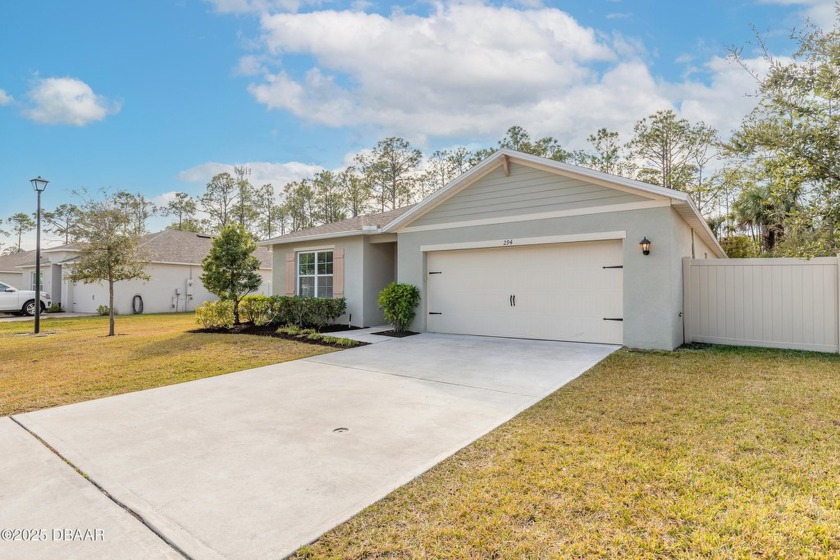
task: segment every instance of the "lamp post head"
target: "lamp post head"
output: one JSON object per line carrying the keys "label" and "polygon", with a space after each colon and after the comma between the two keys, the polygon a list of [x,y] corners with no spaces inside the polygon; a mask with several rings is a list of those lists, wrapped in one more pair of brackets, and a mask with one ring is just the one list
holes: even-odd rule
{"label": "lamp post head", "polygon": [[38,177],[30,180],[33,187],[37,192],[43,192],[46,188],[49,181],[42,178],[39,175]]}

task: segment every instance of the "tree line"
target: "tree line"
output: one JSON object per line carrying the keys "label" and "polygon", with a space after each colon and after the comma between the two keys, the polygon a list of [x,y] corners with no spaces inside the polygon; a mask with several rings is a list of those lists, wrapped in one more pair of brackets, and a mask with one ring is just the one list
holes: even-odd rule
{"label": "tree line", "polygon": [[[755,76],[757,105],[728,139],[722,140],[718,131],[702,122],[691,122],[666,109],[637,120],[630,138],[624,140],[618,132],[602,128],[589,136],[587,149],[566,150],[554,136],[536,137],[520,126],[512,126],[495,146],[472,151],[462,146],[434,152],[427,156],[403,138],[389,137],[357,155],[351,164],[337,171],[324,170],[276,189],[272,184],[252,185],[248,168],[235,166],[234,173],[218,173],[208,182],[203,193],[197,197],[181,192],[159,209],[142,195],[119,191],[112,202],[124,211],[136,232],[144,231],[147,219],[156,213],[173,218],[168,228],[216,234],[231,224],[239,224],[257,238],[268,238],[345,219],[395,209],[423,199],[499,149],[507,148],[689,193],[730,256],[808,256],[836,254],[840,204],[840,70],[840,28],[826,31],[811,26],[795,35],[799,48],[791,61],[780,61],[764,50],[770,70],[765,76]],[[43,214],[46,231],[70,241],[79,237],[76,228],[81,210],[70,203]],[[20,250],[21,236],[35,227],[31,216],[19,212],[0,224],[0,232],[12,238],[6,253]],[[733,50],[730,58],[750,72],[739,51]]]}

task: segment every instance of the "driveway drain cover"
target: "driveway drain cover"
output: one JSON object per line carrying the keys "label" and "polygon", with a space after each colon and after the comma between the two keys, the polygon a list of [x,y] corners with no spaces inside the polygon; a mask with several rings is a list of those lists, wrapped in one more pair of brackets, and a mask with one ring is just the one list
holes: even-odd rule
{"label": "driveway drain cover", "polygon": [[349,428],[343,427],[338,427],[333,430],[334,433],[341,433],[349,431]]}

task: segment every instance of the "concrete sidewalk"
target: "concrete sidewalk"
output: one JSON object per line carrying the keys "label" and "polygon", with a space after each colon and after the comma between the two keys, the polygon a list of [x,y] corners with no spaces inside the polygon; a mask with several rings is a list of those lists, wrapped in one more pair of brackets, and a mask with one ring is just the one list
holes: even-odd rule
{"label": "concrete sidewalk", "polygon": [[0,533],[0,558],[33,560],[91,558],[158,559],[184,559],[138,520],[112,501],[35,438],[6,416],[0,419]]}
{"label": "concrete sidewalk", "polygon": [[21,415],[15,418],[37,434],[113,496],[193,558],[260,558],[285,556],[394,490],[572,379],[617,349],[613,346],[423,334],[308,359]]}

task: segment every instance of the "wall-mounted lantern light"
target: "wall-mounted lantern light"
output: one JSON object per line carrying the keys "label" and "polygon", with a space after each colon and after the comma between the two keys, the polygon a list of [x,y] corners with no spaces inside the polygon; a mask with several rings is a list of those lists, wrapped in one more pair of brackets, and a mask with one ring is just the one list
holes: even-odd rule
{"label": "wall-mounted lantern light", "polygon": [[643,255],[648,255],[650,254],[650,250],[651,242],[645,236],[641,242],[640,241],[640,246],[642,250]]}

